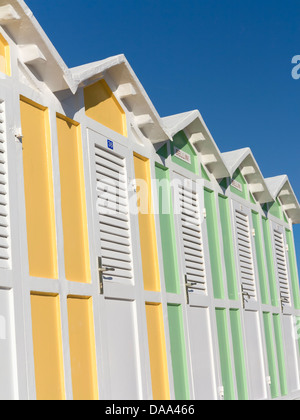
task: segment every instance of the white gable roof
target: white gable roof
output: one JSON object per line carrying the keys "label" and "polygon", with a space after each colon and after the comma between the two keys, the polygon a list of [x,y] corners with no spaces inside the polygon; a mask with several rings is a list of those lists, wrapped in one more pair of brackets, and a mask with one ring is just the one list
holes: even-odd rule
{"label": "white gable roof", "polygon": [[272,197],[266,184],[265,180],[255,159],[252,153],[250,147],[241,149],[229,152],[223,153],[222,156],[227,167],[231,177],[233,176],[237,169],[239,169],[249,185],[250,192],[254,195],[258,202],[262,204],[268,202],[272,201]]}
{"label": "white gable roof", "polygon": [[197,109],[192,111],[183,113],[162,118],[162,122],[170,137],[172,137],[180,131],[184,130],[187,137],[197,153],[200,155],[200,159],[204,166],[206,166],[209,172],[213,173],[216,179],[219,179],[230,176],[226,167],[223,161],[220,150],[218,148],[201,115]]}
{"label": "white gable roof", "polygon": [[287,175],[277,176],[278,177],[267,178],[265,180],[274,201],[279,198],[282,204],[283,209],[291,219],[294,224],[300,223],[300,206],[296,196],[291,185]]}

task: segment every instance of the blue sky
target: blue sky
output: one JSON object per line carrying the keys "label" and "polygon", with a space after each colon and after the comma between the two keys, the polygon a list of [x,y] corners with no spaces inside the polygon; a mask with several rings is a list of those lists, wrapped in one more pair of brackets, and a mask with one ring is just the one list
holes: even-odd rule
{"label": "blue sky", "polygon": [[[161,116],[199,109],[222,153],[244,147],[250,147],[265,177],[287,174],[300,201],[299,157],[300,121],[300,80],[294,80],[291,76],[293,56],[300,54],[300,0],[159,0],[26,0],[29,6],[67,65],[71,67],[106,58],[117,54],[124,53]],[[295,226],[295,236],[299,268],[300,264],[300,226]]]}

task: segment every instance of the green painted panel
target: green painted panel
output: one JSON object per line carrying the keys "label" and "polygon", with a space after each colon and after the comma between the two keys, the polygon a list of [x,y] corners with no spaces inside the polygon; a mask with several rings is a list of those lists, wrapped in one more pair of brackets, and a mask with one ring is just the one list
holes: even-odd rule
{"label": "green painted panel", "polygon": [[222,274],[221,256],[219,236],[217,221],[217,217],[216,204],[215,199],[214,192],[205,188],[204,191],[204,195],[206,211],[206,218],[208,237],[212,276],[214,293],[214,297],[218,299],[223,299],[224,297],[223,272]]}
{"label": "green painted panel", "polygon": [[222,377],[222,381],[224,388],[224,400],[235,400],[234,383],[232,365],[230,354],[230,349],[228,329],[227,322],[226,310],[218,308],[216,310],[216,316],[218,336],[219,350],[221,369]]}
{"label": "green painted panel", "polygon": [[269,220],[267,218],[263,217],[262,218],[263,232],[264,240],[267,265],[269,281],[269,285],[271,298],[271,304],[274,306],[278,306],[278,301],[276,284],[276,280],[274,260],[272,248],[270,228]]}
{"label": "green painted panel", "polygon": [[207,172],[202,164],[201,165],[201,172],[202,178],[208,181],[210,181],[210,178],[208,174],[207,173]]}
{"label": "green painted panel", "polygon": [[233,300],[237,300],[238,298],[237,278],[235,261],[234,252],[234,248],[233,235],[232,231],[230,214],[229,201],[227,197],[219,195],[219,207],[221,222],[223,243],[225,264],[226,270],[227,281],[228,295],[229,299]]}
{"label": "green painted panel", "polygon": [[223,178],[221,182],[218,184],[226,191],[228,187],[228,179],[230,178]]}
{"label": "green painted panel", "polygon": [[277,198],[277,200],[273,203],[269,203],[268,206],[268,212],[275,217],[281,220],[283,220],[283,215],[280,203]]}
{"label": "green painted panel", "polygon": [[188,373],[186,353],[185,344],[183,320],[182,309],[181,305],[169,304],[167,306],[168,310],[169,330],[173,373],[175,394],[175,398],[178,400],[189,400],[190,398],[188,379]]}
{"label": "green painted panel", "polygon": [[170,185],[169,170],[161,165],[156,164],[155,170],[156,174],[156,178],[158,182],[157,189],[159,197],[159,212],[160,226],[162,249],[166,290],[169,293],[180,293],[178,262],[175,231],[173,210]]}
{"label": "green painted panel", "polygon": [[232,178],[232,180],[237,182],[241,185],[242,191],[241,191],[233,186],[231,181],[231,183],[230,190],[237,195],[247,200],[248,200],[248,194],[247,183],[239,170],[240,169],[237,169]]}
{"label": "green painted panel", "polygon": [[263,313],[264,328],[265,332],[265,337],[267,353],[269,372],[271,380],[271,395],[273,399],[279,397],[279,386],[277,374],[275,347],[274,346],[273,330],[272,326],[271,315],[270,313]]}
{"label": "green painted panel", "polygon": [[279,372],[280,382],[281,395],[284,396],[288,394],[287,384],[286,369],[284,354],[283,342],[282,335],[281,323],[279,314],[273,314],[273,318],[275,337],[276,346],[278,363],[278,368]]}
{"label": "green painted panel", "polygon": [[[178,165],[196,174],[199,174],[198,161],[198,157],[183,131],[181,131],[175,135],[171,144],[172,161]],[[191,164],[175,156],[176,149],[178,149],[190,156]]]}
{"label": "green painted panel", "polygon": [[247,379],[245,358],[243,342],[242,333],[242,328],[240,314],[240,310],[230,309],[230,318],[231,326],[234,357],[236,377],[238,396],[239,400],[248,400],[249,398],[248,394]]}
{"label": "green painted panel", "polygon": [[267,274],[265,261],[264,254],[262,236],[260,220],[260,216],[257,212],[252,212],[253,226],[255,230],[255,241],[256,257],[258,269],[259,277],[260,288],[262,303],[265,304],[269,304],[269,296],[267,282]]}
{"label": "green painted panel", "polygon": [[168,156],[169,155],[168,150],[168,143],[165,143],[157,152],[158,155],[166,159]]}
{"label": "green painted panel", "polygon": [[288,254],[291,277],[293,294],[294,305],[296,309],[300,309],[299,283],[299,281],[297,271],[296,255],[295,250],[293,236],[291,231],[287,229],[286,230],[286,237],[289,251]]}
{"label": "green painted panel", "polygon": [[250,201],[252,204],[256,204],[256,202],[251,192],[249,192],[250,200]]}

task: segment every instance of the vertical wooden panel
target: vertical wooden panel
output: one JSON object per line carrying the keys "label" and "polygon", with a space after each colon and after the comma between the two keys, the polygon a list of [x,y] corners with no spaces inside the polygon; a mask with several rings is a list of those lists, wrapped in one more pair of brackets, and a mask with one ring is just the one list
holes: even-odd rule
{"label": "vertical wooden panel", "polygon": [[34,354],[35,372],[36,392],[38,400],[60,400],[65,399],[64,379],[61,326],[59,296],[35,294],[31,294],[32,329]]}
{"label": "vertical wooden panel", "polygon": [[149,160],[143,158],[137,155],[134,155],[135,176],[137,184],[138,209],[139,211],[138,217],[139,221],[140,239],[144,284],[145,291],[160,291],[160,279],[158,259],[156,236],[154,215],[153,214],[152,194],[151,183],[150,164]]}
{"label": "vertical wooden panel", "polygon": [[224,396],[225,400],[235,400],[234,384],[232,364],[230,352],[230,345],[228,328],[227,321],[226,309],[218,308],[216,310],[216,316],[218,335],[219,351],[221,367],[222,376],[222,380],[224,388]]}
{"label": "vertical wooden panel", "polygon": [[278,366],[280,383],[281,395],[285,397],[288,393],[287,381],[286,368],[284,353],[282,330],[280,316],[279,314],[273,314],[273,323],[274,327],[275,339],[277,354]]}
{"label": "vertical wooden panel", "polygon": [[91,277],[89,259],[89,252],[86,209],[85,190],[83,167],[82,146],[81,140],[80,127],[73,122],[58,116],[57,120],[58,140],[61,194],[62,217],[63,223],[64,245],[65,271],[67,280],[82,282],[91,282]]}
{"label": "vertical wooden panel", "polygon": [[229,299],[236,300],[238,299],[237,274],[236,269],[234,253],[233,234],[231,226],[230,213],[228,198],[224,196],[219,195],[219,204],[221,223],[223,243],[224,257],[226,270],[227,280],[228,295]]}
{"label": "vertical wooden panel", "polygon": [[238,395],[239,400],[248,400],[249,398],[248,393],[247,380],[244,347],[242,333],[242,327],[241,320],[240,311],[235,309],[230,309],[230,318],[232,337],[233,349],[235,366],[236,378],[237,389]]}
{"label": "vertical wooden panel", "polygon": [[184,329],[183,322],[182,309],[181,305],[168,304],[168,312],[169,326],[171,350],[173,374],[174,381],[175,397],[178,400],[189,400],[190,398],[188,378],[187,361],[185,343]]}
{"label": "vertical wooden panel", "polygon": [[49,116],[46,109],[21,97],[21,120],[23,136],[23,158],[24,180],[26,211],[27,237],[28,247],[29,271],[31,276],[50,278],[58,278],[56,238],[55,218],[53,188],[52,169],[51,145],[49,121]]}
{"label": "vertical wooden panel", "polygon": [[221,260],[221,253],[220,248],[218,227],[216,205],[214,193],[213,191],[204,188],[204,193],[206,212],[207,216],[206,219],[208,235],[209,250],[210,254],[211,264],[212,277],[213,281],[214,297],[217,298],[224,298],[224,291],[223,276]]}
{"label": "vertical wooden panel", "polygon": [[15,331],[13,300],[13,294],[12,290],[0,290],[0,401],[18,399],[17,365],[16,354]]}
{"label": "vertical wooden panel", "polygon": [[161,304],[146,303],[146,313],[147,321],[148,339],[150,359],[152,384],[153,400],[166,400],[170,399],[167,360],[163,316]]}
{"label": "vertical wooden panel", "polygon": [[160,228],[162,248],[164,267],[164,271],[166,290],[169,293],[180,293],[179,278],[178,259],[177,252],[173,210],[170,186],[169,169],[156,165],[156,177],[159,183],[158,188],[159,211],[160,219]]}
{"label": "vertical wooden panel", "polygon": [[271,314],[266,312],[263,313],[264,328],[265,332],[266,346],[268,361],[269,372],[271,380],[271,394],[272,398],[277,398],[279,395],[279,386],[277,372],[277,365],[276,360],[274,343],[273,330],[271,318]]}
{"label": "vertical wooden panel", "polygon": [[95,345],[94,326],[93,317],[92,298],[81,298],[74,296],[70,296],[67,301],[68,306],[69,335],[71,362],[73,393],[74,400],[94,400],[98,399],[97,371]]}

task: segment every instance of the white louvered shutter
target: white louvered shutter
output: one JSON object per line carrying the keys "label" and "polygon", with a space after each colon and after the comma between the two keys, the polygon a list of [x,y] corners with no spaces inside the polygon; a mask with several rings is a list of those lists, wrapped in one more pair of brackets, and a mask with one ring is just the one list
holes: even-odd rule
{"label": "white louvered shutter", "polygon": [[237,250],[239,262],[239,272],[242,289],[243,292],[249,295],[245,300],[255,300],[257,299],[255,283],[255,273],[253,260],[252,241],[251,243],[250,228],[249,215],[242,211],[235,209],[235,220],[237,240]]}
{"label": "white louvered shutter", "polygon": [[133,273],[131,239],[128,199],[126,164],[125,159],[96,145],[95,146],[96,179],[97,181],[97,211],[99,219],[99,229],[101,249],[102,266],[107,267],[114,268],[116,271],[104,273],[103,280],[114,281],[133,284]]}
{"label": "white louvered shutter", "polygon": [[7,153],[6,132],[5,109],[5,105],[4,101],[0,100],[0,268],[3,268],[7,269],[11,268],[10,243],[10,233],[8,193],[8,184],[7,161]]}
{"label": "white louvered shutter", "polygon": [[275,252],[276,263],[277,277],[278,278],[280,295],[282,306],[286,306],[291,304],[291,300],[289,284],[287,264],[286,255],[286,250],[283,233],[279,229],[273,228],[273,236]]}
{"label": "white louvered shutter", "polygon": [[180,213],[181,230],[184,249],[184,260],[186,276],[186,281],[189,293],[206,294],[207,290],[206,277],[204,261],[202,237],[201,232],[200,209],[197,194],[194,189],[192,183],[181,182],[178,186],[178,201],[181,214]]}

